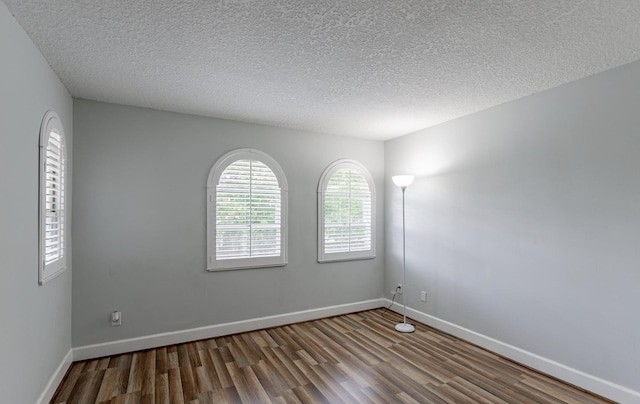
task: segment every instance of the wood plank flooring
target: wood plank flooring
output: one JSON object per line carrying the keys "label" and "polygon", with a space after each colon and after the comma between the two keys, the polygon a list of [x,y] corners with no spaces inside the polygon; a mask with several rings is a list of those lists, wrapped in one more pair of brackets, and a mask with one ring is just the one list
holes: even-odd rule
{"label": "wood plank flooring", "polygon": [[402,319],[397,314],[379,309],[363,312],[160,348],[73,363],[53,398],[52,403],[270,403],[388,403],[392,402],[417,403],[604,403],[608,401],[500,357],[473,345],[419,323],[411,321],[416,327],[416,333],[402,334],[394,331],[394,324]]}

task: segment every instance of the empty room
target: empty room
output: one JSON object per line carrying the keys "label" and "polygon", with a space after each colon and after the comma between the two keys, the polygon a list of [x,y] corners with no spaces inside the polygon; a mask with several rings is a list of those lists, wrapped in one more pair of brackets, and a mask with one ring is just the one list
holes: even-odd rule
{"label": "empty room", "polygon": [[188,1],[0,0],[0,344],[0,403],[314,403],[318,402],[497,403],[640,403],[640,133],[640,1],[307,1],[198,0]]}

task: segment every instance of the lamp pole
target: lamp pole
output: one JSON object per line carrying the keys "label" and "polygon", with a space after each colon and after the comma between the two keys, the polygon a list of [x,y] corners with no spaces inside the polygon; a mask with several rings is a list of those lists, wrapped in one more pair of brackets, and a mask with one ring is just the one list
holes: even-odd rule
{"label": "lamp pole", "polygon": [[413,181],[413,176],[396,176],[392,178],[394,183],[402,189],[402,222],[403,244],[403,274],[402,278],[403,322],[396,324],[395,329],[400,332],[407,333],[414,332],[416,328],[412,325],[407,323],[406,318],[406,300],[405,296],[406,284],[406,235],[405,212],[405,193],[406,189]]}

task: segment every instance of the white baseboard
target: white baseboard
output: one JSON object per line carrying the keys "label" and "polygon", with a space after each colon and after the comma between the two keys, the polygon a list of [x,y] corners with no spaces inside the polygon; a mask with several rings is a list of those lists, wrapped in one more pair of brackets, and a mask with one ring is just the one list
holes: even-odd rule
{"label": "white baseboard", "polygon": [[56,389],[60,384],[70,366],[72,362],[73,356],[73,351],[71,348],[64,357],[51,377],[45,388],[37,400],[35,404],[44,404],[49,403],[55,393]]}
{"label": "white baseboard", "polygon": [[[387,298],[364,301],[289,313],[180,331],[164,333],[73,348],[73,361],[84,360],[193,341],[289,324],[382,307],[392,303]],[[640,393],[630,389],[575,369],[457,325],[411,308],[407,308],[407,315],[413,319],[472,343],[510,359],[594,393],[621,403],[640,403]],[[50,400],[71,362],[71,350],[54,374],[37,403],[44,403]],[[391,309],[401,314],[402,306],[395,302]]]}
{"label": "white baseboard", "polygon": [[230,323],[226,323],[180,331],[164,333],[73,348],[73,361],[84,360],[170,345],[250,331],[290,324],[338,315],[382,307],[384,300],[380,299],[364,301],[327,307],[258,318]]}
{"label": "white baseboard", "polygon": [[[640,403],[640,392],[636,391],[569,367],[565,365],[513,346],[425,313],[407,307],[407,316],[415,320],[462,339],[522,364],[604,397],[622,403]],[[395,301],[391,309],[398,313],[402,313],[402,306]],[[391,300],[385,299],[387,306],[391,304]]]}

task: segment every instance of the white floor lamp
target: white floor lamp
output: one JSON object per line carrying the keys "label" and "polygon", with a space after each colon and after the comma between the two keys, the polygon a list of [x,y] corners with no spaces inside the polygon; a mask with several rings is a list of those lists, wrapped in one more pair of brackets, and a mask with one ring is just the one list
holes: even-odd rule
{"label": "white floor lamp", "polygon": [[415,176],[409,175],[399,175],[397,176],[393,176],[392,179],[395,185],[400,187],[402,191],[402,219],[403,241],[403,276],[402,281],[403,317],[403,322],[396,324],[395,329],[400,332],[407,333],[414,332],[416,328],[412,325],[407,323],[406,318],[406,301],[405,297],[406,285],[405,279],[406,271],[406,256],[405,239],[406,235],[405,228],[405,191],[408,186],[412,184]]}

